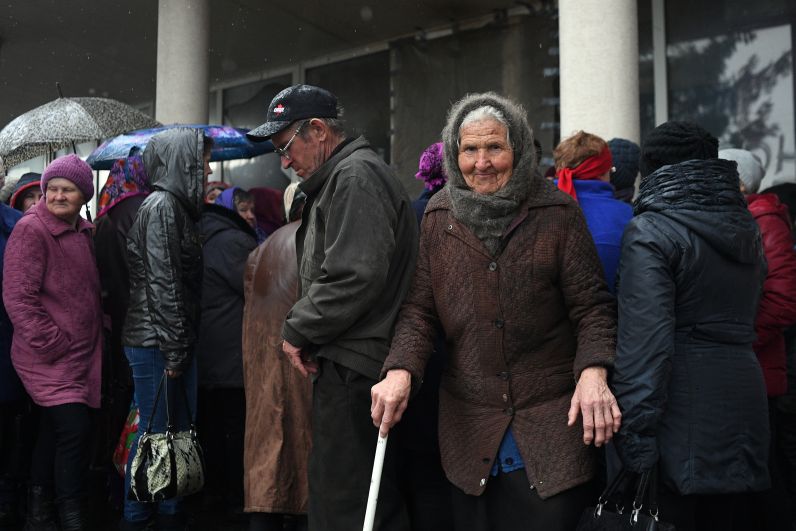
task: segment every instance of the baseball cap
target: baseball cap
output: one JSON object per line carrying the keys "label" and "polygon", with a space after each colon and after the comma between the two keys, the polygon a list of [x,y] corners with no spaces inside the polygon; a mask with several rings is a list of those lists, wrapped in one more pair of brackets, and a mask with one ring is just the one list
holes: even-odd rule
{"label": "baseball cap", "polygon": [[246,136],[251,140],[257,142],[265,141],[297,120],[311,118],[337,118],[337,98],[331,92],[316,86],[302,84],[289,87],[277,94],[270,103],[266,117],[266,122],[249,132]]}

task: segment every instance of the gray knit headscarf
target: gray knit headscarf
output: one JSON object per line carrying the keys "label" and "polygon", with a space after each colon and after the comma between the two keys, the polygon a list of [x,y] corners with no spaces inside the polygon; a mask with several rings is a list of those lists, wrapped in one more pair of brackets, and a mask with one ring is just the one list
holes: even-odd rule
{"label": "gray knit headscarf", "polygon": [[[442,132],[444,147],[444,164],[448,179],[447,185],[451,197],[453,216],[468,227],[481,240],[493,256],[498,252],[502,235],[518,212],[520,206],[528,196],[531,181],[536,175],[537,162],[535,158],[532,131],[527,121],[526,113],[522,106],[495,93],[489,92],[481,94],[469,94],[454,104],[449,111],[446,125]],[[514,157],[512,175],[505,186],[493,194],[478,194],[468,187],[458,165],[458,145],[460,128],[463,120],[470,112],[489,105],[501,112],[507,124]]]}

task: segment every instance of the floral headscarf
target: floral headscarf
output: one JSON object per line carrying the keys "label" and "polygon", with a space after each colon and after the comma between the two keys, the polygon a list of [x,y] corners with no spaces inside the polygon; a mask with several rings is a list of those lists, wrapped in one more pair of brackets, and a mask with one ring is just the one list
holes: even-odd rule
{"label": "floral headscarf", "polygon": [[148,195],[151,191],[148,178],[145,172],[142,159],[138,154],[134,154],[125,159],[119,159],[114,163],[107,180],[101,190],[98,201],[98,211],[97,218],[101,217],[122,200],[139,195]]}

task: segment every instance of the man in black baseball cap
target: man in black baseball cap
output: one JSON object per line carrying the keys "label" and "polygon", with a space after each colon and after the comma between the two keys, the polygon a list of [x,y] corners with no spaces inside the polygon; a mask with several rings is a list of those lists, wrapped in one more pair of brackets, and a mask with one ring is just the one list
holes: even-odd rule
{"label": "man in black baseball cap", "polygon": [[[298,188],[308,196],[296,238],[299,266],[300,297],[288,313],[282,329],[282,349],[294,367],[304,375],[313,374],[312,447],[309,465],[309,528],[318,531],[350,531],[363,525],[378,428],[372,422],[370,390],[377,382],[392,339],[394,320],[408,291],[415,265],[418,246],[417,224],[408,195],[392,170],[363,137],[347,138],[338,112],[337,97],[322,88],[298,84],[279,93],[268,107],[267,122],[248,134],[253,139],[271,139],[284,167],[293,169],[303,181]],[[407,531],[410,526],[397,488],[395,454],[398,444],[392,443],[387,449],[374,528],[383,531]]]}

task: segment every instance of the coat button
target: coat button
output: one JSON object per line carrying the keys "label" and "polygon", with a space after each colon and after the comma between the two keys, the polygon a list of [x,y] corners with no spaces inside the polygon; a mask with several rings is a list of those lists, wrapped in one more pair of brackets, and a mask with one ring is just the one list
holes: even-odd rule
{"label": "coat button", "polygon": [[507,381],[509,378],[509,373],[505,371],[498,373],[497,377],[498,376],[501,380]]}
{"label": "coat button", "polygon": [[452,223],[451,225],[450,223],[447,227],[447,230],[450,231],[453,229]]}
{"label": "coat button", "polygon": [[507,394],[504,393],[502,396],[504,402],[507,402],[508,401],[508,397]]}
{"label": "coat button", "polygon": [[494,322],[494,324],[498,329],[502,329],[504,326],[504,321],[500,319],[496,319]]}
{"label": "coat button", "polygon": [[486,479],[484,478],[483,477],[480,481],[480,486],[483,487],[486,483]]}
{"label": "coat button", "polygon": [[515,411],[513,407],[510,407],[504,410],[504,412],[509,416],[513,416]]}
{"label": "coat button", "polygon": [[488,266],[489,271],[494,271],[497,269],[497,265],[496,262],[490,262],[490,263]]}

